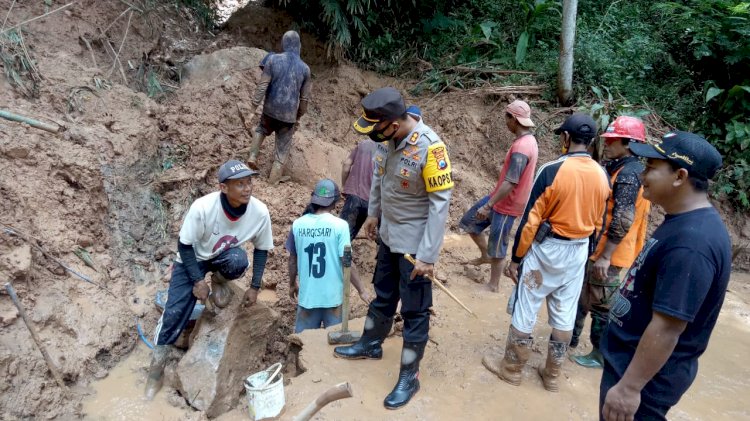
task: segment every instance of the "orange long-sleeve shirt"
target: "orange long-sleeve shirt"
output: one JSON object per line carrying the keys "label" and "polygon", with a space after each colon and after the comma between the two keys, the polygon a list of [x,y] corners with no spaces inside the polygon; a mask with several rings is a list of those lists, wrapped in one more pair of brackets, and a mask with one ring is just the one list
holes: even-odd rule
{"label": "orange long-sleeve shirt", "polygon": [[516,234],[512,257],[513,262],[519,263],[529,250],[541,222],[547,220],[551,224],[553,232],[561,236],[572,239],[579,239],[588,237],[595,232],[601,233],[605,222],[607,200],[610,194],[609,178],[604,169],[585,152],[575,152],[563,156],[542,166],[537,173],[528,203]]}

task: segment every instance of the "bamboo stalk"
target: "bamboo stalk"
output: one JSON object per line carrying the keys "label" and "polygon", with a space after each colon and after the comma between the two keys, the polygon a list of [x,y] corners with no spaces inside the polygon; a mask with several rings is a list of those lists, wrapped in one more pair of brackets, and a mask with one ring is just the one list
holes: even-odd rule
{"label": "bamboo stalk", "polygon": [[12,121],[14,121],[28,124],[33,127],[53,133],[57,133],[61,130],[59,126],[46,123],[40,121],[32,118],[12,113],[6,110],[0,109],[0,117]]}
{"label": "bamboo stalk", "polygon": [[51,358],[45,347],[34,328],[30,322],[23,306],[18,298],[15,290],[10,282],[8,282],[4,285],[6,290],[10,296],[12,301],[18,310],[36,345],[40,351],[45,361],[48,368],[52,374],[60,388],[62,389],[64,395],[68,394],[69,390],[63,379],[61,374]]}

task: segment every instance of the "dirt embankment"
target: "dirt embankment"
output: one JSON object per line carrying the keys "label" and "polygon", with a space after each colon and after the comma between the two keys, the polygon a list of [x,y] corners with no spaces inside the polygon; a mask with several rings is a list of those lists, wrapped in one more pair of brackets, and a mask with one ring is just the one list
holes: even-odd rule
{"label": "dirt embankment", "polygon": [[[217,36],[203,33],[190,15],[170,4],[153,6],[153,2],[136,2],[130,10],[125,2],[81,0],[70,8],[24,26],[22,44],[4,38],[2,55],[29,55],[40,75],[33,98],[25,96],[4,78],[0,78],[1,108],[64,125],[68,129],[58,136],[0,119],[0,262],[0,279],[12,281],[42,338],[74,393],[70,400],[62,397],[8,297],[0,291],[0,412],[9,418],[71,417],[81,414],[80,401],[92,379],[102,378],[137,342],[135,320],[139,320],[147,333],[152,331],[159,314],[152,303],[156,290],[164,289],[181,219],[192,200],[215,189],[216,168],[229,157],[245,158],[250,138],[243,124],[259,72],[247,63],[263,55],[252,47],[277,51],[282,32],[294,26],[286,16],[264,8],[248,7],[233,17]],[[323,46],[303,33],[303,57],[313,69],[314,103],[296,135],[288,170],[294,181],[273,188],[260,178],[253,193],[270,207],[276,248],[270,254],[264,284],[275,292],[269,300],[282,317],[280,330],[270,342],[265,362],[287,359],[291,352],[286,338],[293,323],[294,305],[288,297],[285,254],[282,245],[291,223],[305,207],[312,184],[321,177],[340,178],[340,164],[357,139],[349,129],[363,93],[388,84],[406,91],[411,82],[380,77],[346,64],[328,63]],[[501,97],[487,98],[453,93],[437,97],[407,98],[422,108],[425,119],[448,144],[458,184],[450,211],[449,229],[455,231],[462,212],[493,186],[500,159],[512,139],[500,115]],[[535,120],[547,123],[538,130],[542,163],[556,155],[558,147],[549,129],[563,117],[535,111]],[[14,4],[7,26],[47,12],[44,2],[1,2],[0,17]],[[5,230],[10,226],[56,257],[110,291],[106,291],[71,275],[31,245]],[[370,242],[355,242],[356,259],[365,274],[373,272],[374,247]],[[195,75],[182,74],[183,65],[200,53],[206,56],[205,72]],[[745,219],[727,214],[735,236],[748,241],[750,227]],[[273,138],[263,146],[261,162],[267,173]],[[74,253],[82,249],[92,256],[93,269]],[[355,306],[354,316],[364,315],[364,305]],[[20,70],[19,77],[28,82],[29,74]],[[52,1],[49,11],[65,3]],[[228,63],[226,67],[210,67],[218,62]],[[747,266],[747,253],[738,261]],[[453,273],[443,265],[440,273]],[[250,278],[238,282],[246,288]]]}

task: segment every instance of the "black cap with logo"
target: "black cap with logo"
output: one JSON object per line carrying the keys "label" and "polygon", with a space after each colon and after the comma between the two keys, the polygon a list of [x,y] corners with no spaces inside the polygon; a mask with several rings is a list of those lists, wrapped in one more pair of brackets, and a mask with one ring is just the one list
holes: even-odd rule
{"label": "black cap with logo", "polygon": [[584,113],[575,113],[570,116],[563,122],[561,126],[554,130],[554,134],[558,135],[565,131],[575,138],[586,139],[592,139],[596,136],[597,130],[597,126],[592,117]]}
{"label": "black cap with logo", "polygon": [[404,100],[399,91],[391,87],[385,87],[374,91],[361,100],[361,104],[363,108],[363,113],[361,117],[353,123],[354,130],[361,134],[369,134],[373,129],[376,124],[385,121],[393,121],[403,116],[406,112],[406,108]]}
{"label": "black cap with logo", "polygon": [[706,180],[713,178],[722,165],[722,156],[707,140],[697,134],[681,131],[675,131],[665,134],[661,142],[653,145],[649,144],[633,143],[629,145],[630,151],[635,155],[648,158],[668,160],[687,170],[689,175],[696,178]]}

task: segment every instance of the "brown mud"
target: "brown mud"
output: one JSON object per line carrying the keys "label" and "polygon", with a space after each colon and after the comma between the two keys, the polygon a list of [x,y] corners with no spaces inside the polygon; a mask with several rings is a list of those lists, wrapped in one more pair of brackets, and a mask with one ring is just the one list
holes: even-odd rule
{"label": "brown mud", "polygon": [[[379,361],[363,360],[351,361],[334,358],[324,330],[306,331],[299,335],[303,343],[300,359],[306,372],[287,381],[285,388],[287,404],[280,419],[290,419],[330,386],[349,381],[355,397],[333,403],[323,409],[315,418],[320,420],[453,419],[543,419],[590,420],[597,419],[600,370],[581,368],[566,359],[559,393],[553,394],[544,390],[535,369],[546,358],[546,343],[550,330],[546,323],[546,309],[540,313],[534,335],[534,352],[525,369],[521,387],[507,385],[482,366],[481,359],[486,352],[501,355],[510,318],[504,311],[511,288],[510,281],[504,277],[499,294],[492,294],[461,274],[460,263],[476,253],[468,236],[450,236],[445,251],[450,268],[447,274],[452,292],[479,316],[478,320],[467,314],[442,292],[434,289],[435,313],[431,325],[430,338],[420,372],[421,390],[410,404],[396,412],[383,409],[382,401],[397,380],[402,339],[397,335],[389,336],[384,345],[384,359]],[[741,364],[750,349],[750,287],[750,275],[735,273],[726,301],[707,351],[700,359],[701,366],[695,383],[670,414],[671,420],[736,420],[750,418],[750,406],[743,397],[750,384],[750,367]],[[176,420],[195,415],[191,410],[178,410],[168,403],[180,405],[173,392],[162,393],[153,404],[145,404],[140,395],[143,382],[143,368],[149,356],[142,345],[105,379],[93,385],[97,394],[85,402],[84,411],[93,419],[102,414],[113,420],[154,419]],[[247,403],[243,398],[236,409],[216,419],[223,421],[247,420]],[[589,353],[588,323],[580,347],[575,353]],[[355,331],[362,328],[363,318],[359,318],[350,325]],[[148,414],[139,418],[133,413]]]}
{"label": "brown mud", "polygon": [[[283,13],[251,5],[231,17],[223,30],[214,35],[203,32],[193,16],[169,2],[135,2],[137,10],[129,17],[127,2],[112,0],[81,0],[68,9],[24,26],[24,45],[41,76],[35,98],[26,97],[0,76],[0,108],[66,126],[66,131],[56,135],[0,119],[0,284],[11,280],[43,342],[74,393],[68,399],[61,394],[8,296],[0,290],[0,419],[67,419],[85,416],[97,419],[199,419],[203,415],[183,407],[185,401],[168,388],[151,407],[139,401],[148,356],[136,333],[136,320],[150,337],[160,313],[154,304],[155,291],[166,288],[181,218],[194,199],[215,189],[216,168],[229,157],[244,159],[251,139],[243,124],[259,72],[249,61],[278,46],[282,33],[294,25]],[[493,186],[501,156],[512,141],[498,110],[514,97],[472,96],[456,93],[406,99],[422,108],[425,119],[448,144],[457,182],[450,213],[445,251],[438,265],[439,275],[481,318],[472,321],[437,290],[433,340],[427,350],[421,397],[402,412],[385,413],[380,402],[397,375],[398,338],[387,341],[384,361],[355,364],[332,359],[322,331],[305,334],[302,357],[308,371],[297,378],[295,346],[289,344],[295,304],[289,299],[283,242],[291,223],[306,205],[312,184],[321,177],[340,178],[340,163],[357,140],[349,128],[365,92],[389,84],[407,92],[414,82],[382,77],[347,64],[329,62],[322,44],[303,32],[303,57],[313,70],[313,102],[298,131],[287,171],[293,181],[272,188],[260,178],[253,193],[268,205],[272,216],[275,248],[270,254],[261,298],[281,315],[280,326],[259,366],[247,368],[251,373],[280,360],[287,364],[289,413],[295,413],[326,386],[345,380],[352,380],[357,398],[329,406],[320,416],[333,419],[406,417],[427,418],[463,417],[486,405],[480,414],[560,414],[559,402],[570,419],[594,418],[595,373],[566,366],[569,379],[558,398],[544,394],[529,367],[522,388],[508,390],[478,364],[484,351],[501,349],[508,318],[503,313],[509,287],[504,278],[500,294],[491,294],[475,282],[488,279],[487,267],[473,271],[474,282],[465,276],[462,261],[477,256],[465,237],[456,236],[458,219],[467,208]],[[749,350],[747,341],[750,307],[747,276],[737,275],[696,384],[674,413],[682,419],[715,419],[711,412],[747,417],[747,407],[736,393],[747,386],[748,373],[742,362]],[[0,0],[0,19],[8,15],[8,27],[67,3]],[[553,110],[535,111],[542,163],[559,153],[551,129],[564,115]],[[750,242],[750,220],[718,204],[738,246]],[[367,240],[356,240],[355,259],[367,279],[374,267],[374,245]],[[97,287],[70,274],[37,249],[7,231],[8,227],[23,233],[52,256],[108,290]],[[201,54],[209,64],[228,63],[225,67],[204,67],[202,76],[183,74],[183,66]],[[273,137],[265,141],[260,160],[265,177],[269,168]],[[750,269],[750,254],[739,248],[735,268]],[[366,307],[354,297],[353,317],[363,317]],[[119,51],[125,81],[106,42]],[[82,248],[90,254],[93,267],[86,265],[76,254]],[[240,417],[243,410],[238,407],[226,417]],[[245,289],[250,281],[248,276],[237,283]],[[657,209],[651,220],[661,220]]]}

